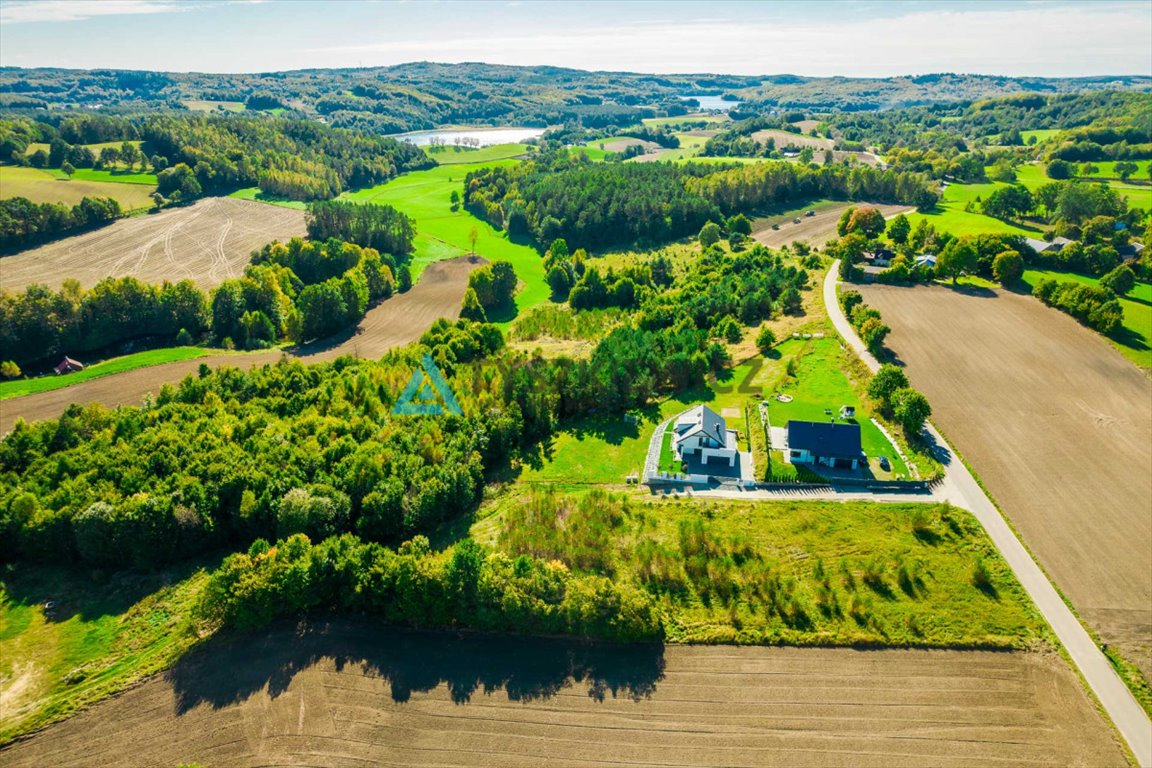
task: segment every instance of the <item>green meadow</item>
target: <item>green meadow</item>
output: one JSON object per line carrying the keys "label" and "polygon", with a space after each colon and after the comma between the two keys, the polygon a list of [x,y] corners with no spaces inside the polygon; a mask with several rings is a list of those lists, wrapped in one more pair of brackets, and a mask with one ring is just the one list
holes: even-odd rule
{"label": "green meadow", "polygon": [[535,150],[531,145],[519,143],[510,143],[474,148],[470,148],[451,145],[435,148],[427,146],[423,147],[425,153],[440,165],[476,164],[521,157]]}
{"label": "green meadow", "polygon": [[915,212],[907,215],[913,225],[923,218],[933,225],[937,231],[946,231],[958,236],[991,233],[1017,234],[1032,237],[1038,236],[1039,229],[1022,227],[987,216],[974,210],[970,211],[964,210],[970,202],[978,208],[978,198],[982,200],[998,187],[1006,185],[998,183],[965,184],[951,183],[943,191],[941,199],[933,210],[927,213]]}
{"label": "green meadow", "polygon": [[[415,219],[417,233],[414,245],[413,271],[416,278],[429,263],[466,254],[471,251],[470,234],[474,229],[477,234],[476,253],[489,260],[505,260],[511,263],[522,284],[515,300],[518,314],[549,299],[550,290],[547,284],[541,255],[532,247],[511,241],[506,234],[474,216],[461,206],[453,212],[450,197],[453,190],[463,193],[463,179],[468,172],[485,167],[515,165],[517,161],[512,158],[479,163],[443,165],[430,169],[408,173],[377,186],[341,195],[341,199],[390,205]],[[510,318],[501,324],[507,328]]]}
{"label": "green meadow", "polygon": [[59,389],[93,379],[149,366],[202,357],[209,354],[210,350],[197,347],[173,347],[145,351],[114,358],[87,366],[84,370],[62,375],[49,374],[39,377],[0,382],[0,400]]}
{"label": "green meadow", "polygon": [[1023,140],[1026,144],[1034,137],[1037,143],[1041,143],[1060,133],[1060,129],[1033,129],[1020,132]]}
{"label": "green meadow", "polygon": [[[1152,283],[1138,282],[1127,296],[1119,298],[1123,311],[1123,324],[1119,333],[1104,337],[1125,356],[1139,367],[1147,369],[1152,368]],[[1095,286],[1100,283],[1097,278],[1066,272],[1030,269],[1025,271],[1022,281],[1031,289],[1042,279],[1076,282]]]}
{"label": "green meadow", "polygon": [[230,194],[229,197],[274,205],[301,210],[306,210],[308,206],[306,202],[264,194],[258,187],[251,187],[238,190]]}
{"label": "green meadow", "polygon": [[649,592],[658,602],[669,642],[841,646],[1027,648],[1052,641],[1049,630],[972,514],[943,504],[883,504],[860,502],[702,500],[698,498],[651,499],[630,495],[514,488],[488,503],[471,529],[472,537],[515,555],[525,552],[553,557],[575,570],[589,570]]}

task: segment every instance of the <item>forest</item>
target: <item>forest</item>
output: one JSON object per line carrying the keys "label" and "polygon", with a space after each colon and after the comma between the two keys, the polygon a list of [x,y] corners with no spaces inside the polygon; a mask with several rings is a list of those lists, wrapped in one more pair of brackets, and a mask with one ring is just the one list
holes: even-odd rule
{"label": "forest", "polygon": [[780,109],[858,112],[889,109],[942,101],[973,100],[1018,93],[1065,94],[1109,88],[1147,89],[1149,77],[1079,78],[1011,78],[947,73],[921,76],[860,79],[795,76],[665,75],[619,72],[592,72],[548,66],[522,67],[476,63],[450,64],[419,62],[388,67],[326,70],[246,74],[223,74],[7,68],[0,72],[0,108],[27,112],[97,107],[103,112],[182,111],[193,101],[240,104],[248,111],[273,110],[292,117],[324,118],[333,126],[383,133],[426,129],[445,124],[468,124],[545,126],[574,122],[589,128],[631,124],[656,114],[683,115],[689,106],[681,97],[726,95],[742,101],[737,116],[752,116]]}
{"label": "forest", "polygon": [[770,205],[798,204],[820,198],[907,203],[930,209],[938,197],[924,176],[862,167],[830,166],[814,169],[785,162],[730,167],[698,164],[676,165],[665,163],[594,164],[585,157],[556,152],[513,167],[493,167],[470,172],[465,179],[465,204],[474,214],[515,237],[530,238],[543,245],[559,238],[588,250],[630,245],[651,246],[698,232],[705,222],[737,213],[751,213]]}
{"label": "forest", "polygon": [[269,195],[305,201],[330,199],[343,191],[378,184],[404,172],[436,165],[420,148],[382,136],[331,127],[316,121],[245,115],[216,116],[173,113],[118,116],[99,114],[65,114],[0,120],[0,150],[6,150],[4,161],[24,164],[31,161],[24,152],[34,142],[49,144],[47,167],[59,168],[66,162],[77,168],[91,167],[102,160],[83,145],[112,141],[144,143],[138,154],[116,160],[156,172],[161,202],[186,203],[203,195],[226,194],[241,188],[257,186]]}

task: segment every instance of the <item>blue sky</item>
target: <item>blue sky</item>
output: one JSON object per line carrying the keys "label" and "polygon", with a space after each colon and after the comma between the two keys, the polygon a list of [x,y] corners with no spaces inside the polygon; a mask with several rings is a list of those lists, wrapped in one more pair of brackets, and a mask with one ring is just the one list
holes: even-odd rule
{"label": "blue sky", "polygon": [[546,2],[542,0],[131,0],[0,0],[0,66],[106,67],[176,71],[253,72],[318,67],[376,66],[421,60],[452,62],[472,61],[666,73],[675,72],[881,76],[948,71],[1011,75],[1066,76],[1152,73],[1152,3],[1147,0],[996,0],[880,2],[788,1]]}

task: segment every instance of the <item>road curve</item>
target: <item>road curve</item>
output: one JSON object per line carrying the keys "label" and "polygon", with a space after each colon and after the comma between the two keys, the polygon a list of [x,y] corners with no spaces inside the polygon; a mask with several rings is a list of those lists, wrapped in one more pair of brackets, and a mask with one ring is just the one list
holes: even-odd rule
{"label": "road curve", "polygon": [[[1141,768],[1152,768],[1152,722],[1103,654],[1008,524],[999,510],[936,428],[930,422],[926,427],[938,446],[938,456],[945,468],[945,483],[950,486],[952,501],[973,513],[1064,646],[1071,658],[1128,745]],[[842,311],[837,296],[839,260],[835,260],[824,279],[824,299],[830,318],[839,334],[874,373],[880,366],[878,360],[867,349]]]}

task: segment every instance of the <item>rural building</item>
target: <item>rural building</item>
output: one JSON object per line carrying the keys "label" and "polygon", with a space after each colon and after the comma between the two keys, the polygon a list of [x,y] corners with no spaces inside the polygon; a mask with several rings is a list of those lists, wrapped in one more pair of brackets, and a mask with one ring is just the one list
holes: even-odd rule
{"label": "rural building", "polygon": [[890,266],[892,259],[895,258],[895,253],[890,250],[881,248],[870,254],[866,254],[865,258],[876,266],[885,267]]}
{"label": "rural building", "polygon": [[735,431],[727,429],[725,420],[718,414],[703,404],[687,411],[677,418],[674,427],[673,446],[676,456],[685,461],[693,457],[702,464],[714,463],[723,464],[730,467],[737,465],[738,457],[737,436]]}
{"label": "rural building", "polygon": [[83,370],[85,366],[81,363],[69,357],[65,356],[61,362],[55,367],[55,373],[59,375],[72,372]]}
{"label": "rural building", "polygon": [[1032,238],[1025,238],[1026,244],[1039,254],[1042,253],[1055,253],[1060,251],[1064,246],[1069,244],[1074,241],[1064,237],[1056,237],[1050,242]]}
{"label": "rural building", "polygon": [[862,450],[860,425],[852,423],[789,421],[786,428],[787,445],[784,454],[789,462],[795,464],[816,464],[835,468],[856,469],[866,460]]}
{"label": "rural building", "polygon": [[914,262],[914,267],[926,266],[934,269],[937,264],[937,255],[930,253],[925,253],[915,257]]}

